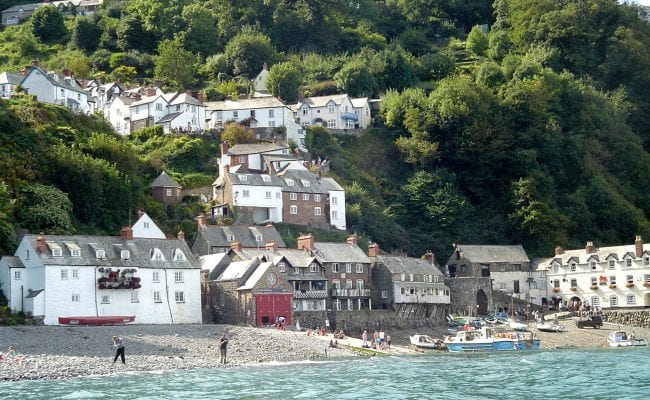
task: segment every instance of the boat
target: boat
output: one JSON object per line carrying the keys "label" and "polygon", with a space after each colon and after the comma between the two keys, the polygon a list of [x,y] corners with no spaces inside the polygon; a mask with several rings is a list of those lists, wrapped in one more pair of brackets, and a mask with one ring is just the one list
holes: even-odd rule
{"label": "boat", "polygon": [[416,335],[409,336],[410,342],[413,345],[417,348],[422,349],[431,349],[438,350],[444,348],[444,344],[443,340],[437,338],[433,338],[427,335],[415,334]]}
{"label": "boat", "polygon": [[528,331],[528,327],[527,324],[515,321],[516,320],[509,320],[508,323],[511,329],[512,329],[516,331]]}
{"label": "boat", "polygon": [[75,316],[71,317],[58,317],[59,324],[64,325],[112,325],[129,323],[135,321],[135,316]]}
{"label": "boat", "polygon": [[539,324],[537,325],[537,329],[538,331],[547,332],[566,332],[566,328],[564,325],[558,324]]}
{"label": "boat", "polygon": [[628,335],[623,331],[613,331],[608,334],[607,340],[609,347],[626,347],[647,346],[647,340],[644,338],[636,338],[634,334]]}
{"label": "boat", "polygon": [[500,351],[529,350],[536,350],[540,348],[540,340],[534,336],[533,332],[507,331],[500,332],[488,327],[471,330],[465,330],[457,332],[455,337],[445,337],[444,344],[450,352]]}

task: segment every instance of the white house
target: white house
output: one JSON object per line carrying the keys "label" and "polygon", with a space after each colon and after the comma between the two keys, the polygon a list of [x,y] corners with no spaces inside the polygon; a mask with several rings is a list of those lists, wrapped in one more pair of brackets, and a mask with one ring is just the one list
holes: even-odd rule
{"label": "white house", "polygon": [[365,129],[370,125],[371,121],[370,108],[367,98],[351,98],[346,94],[338,94],[336,95],[323,96],[306,98],[293,106],[294,116],[301,126],[305,127],[311,125],[320,125],[332,129]]}
{"label": "white house", "polygon": [[166,235],[164,233],[152,219],[144,212],[140,211],[138,214],[139,216],[138,220],[133,224],[132,229],[134,238],[147,238],[162,239],[166,239]]}
{"label": "white house", "polygon": [[165,133],[178,132],[201,132],[205,129],[206,107],[200,101],[185,93],[174,92],[163,95],[168,104],[167,108],[168,114],[155,123],[163,125],[163,130]]}
{"label": "white house", "polygon": [[136,100],[134,97],[116,96],[103,108],[104,116],[109,122],[117,133],[121,135],[129,135],[131,131],[131,126],[130,107]]}
{"label": "white house", "polygon": [[564,250],[560,247],[555,248],[555,257],[536,260],[537,270],[544,273],[550,285],[550,295],[556,307],[561,303],[570,308],[576,308],[587,304],[593,307],[612,309],[630,307],[650,307],[650,245],[644,244],[641,236],[637,236],[634,244],[596,248],[593,242],[587,242],[585,249]]}
{"label": "white house", "polygon": [[16,88],[20,83],[23,77],[21,75],[8,72],[2,72],[0,75],[0,98],[8,98],[16,93]]}
{"label": "white house", "polygon": [[264,156],[271,155],[280,155],[284,156],[289,155],[289,147],[285,145],[272,143],[237,144],[229,148],[226,143],[221,143],[220,156],[218,160],[220,176],[223,176],[226,165],[232,171],[235,166],[240,166],[252,171],[267,172],[264,162]]}
{"label": "white house", "polygon": [[157,93],[153,95],[148,95],[132,103],[129,108],[130,112],[131,131],[137,130],[153,126],[161,119],[168,114],[168,103],[166,99],[162,94]]}
{"label": "white house", "polygon": [[95,80],[92,80],[87,83],[84,89],[88,94],[90,100],[94,108],[90,111],[97,111],[105,114],[105,111],[108,107],[113,99],[113,98],[123,95],[124,90],[119,84],[115,82],[103,84]]}
{"label": "white house", "polygon": [[42,319],[45,325],[58,325],[60,317],[133,315],[137,324],[201,323],[200,267],[184,240],[170,239],[135,238],[130,227],[125,227],[121,236],[27,235],[23,237],[14,256],[0,259],[0,278],[2,282],[2,291],[9,300],[9,307],[13,312],[22,311]]}
{"label": "white house", "polygon": [[27,94],[34,95],[38,101],[53,104],[62,105],[76,112],[89,113],[92,108],[89,102],[88,94],[75,80],[68,76],[62,76],[53,72],[47,72],[40,68],[36,60],[33,66],[29,68],[20,84],[23,89]]}

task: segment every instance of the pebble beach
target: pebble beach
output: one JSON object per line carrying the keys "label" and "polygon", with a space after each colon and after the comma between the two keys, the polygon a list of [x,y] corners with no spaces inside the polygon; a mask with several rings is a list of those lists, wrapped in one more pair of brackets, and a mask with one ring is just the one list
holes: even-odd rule
{"label": "pebble beach", "polygon": [[[80,376],[106,375],[130,372],[160,371],[199,368],[225,368],[279,361],[283,362],[344,357],[359,357],[360,338],[353,336],[339,341],[340,349],[333,349],[328,346],[332,336],[311,336],[304,332],[282,331],[271,328],[258,328],[224,325],[120,325],[90,327],[34,326],[0,327],[0,351],[5,351],[9,345],[13,345],[19,356],[13,359],[0,361],[0,380],[64,379]],[[628,332],[635,331],[637,337],[650,338],[650,329],[605,324],[601,329],[578,329],[572,319],[559,321],[567,328],[567,332],[554,333],[537,332],[534,322],[529,325],[531,331],[536,332],[542,343],[542,349],[581,348],[605,348],[607,333],[620,328]],[[414,332],[386,332],[392,336],[393,346],[386,354],[399,355],[418,354],[409,344],[407,335],[416,333],[427,334],[437,337],[444,337],[447,328],[441,325],[439,329]],[[111,339],[114,334],[124,337],[126,352],[126,364],[113,363],[114,350]],[[224,332],[229,340],[227,364],[220,364],[219,339]]]}

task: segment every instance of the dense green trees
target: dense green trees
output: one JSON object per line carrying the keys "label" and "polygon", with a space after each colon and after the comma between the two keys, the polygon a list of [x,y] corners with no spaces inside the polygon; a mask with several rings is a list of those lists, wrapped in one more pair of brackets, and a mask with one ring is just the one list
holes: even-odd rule
{"label": "dense green trees", "polygon": [[166,82],[176,89],[181,90],[190,88],[194,84],[195,78],[195,72],[196,57],[190,52],[184,49],[180,40],[167,40],[160,42],[158,49],[159,54],[156,58],[155,63],[155,76],[159,79]]}
{"label": "dense green trees", "polygon": [[35,10],[31,17],[31,28],[34,36],[44,42],[49,42],[54,43],[62,41],[67,36],[67,32],[62,15],[55,6],[45,6]]}
{"label": "dense green trees", "polygon": [[280,99],[287,104],[294,103],[297,101],[302,80],[301,74],[297,67],[288,62],[273,65],[269,71],[269,75],[266,84],[267,88],[272,94]]}

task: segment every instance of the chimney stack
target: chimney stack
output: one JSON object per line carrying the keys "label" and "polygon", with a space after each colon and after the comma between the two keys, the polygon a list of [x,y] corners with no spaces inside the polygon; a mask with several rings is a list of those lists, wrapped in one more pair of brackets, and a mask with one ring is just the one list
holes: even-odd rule
{"label": "chimney stack", "polygon": [[430,251],[432,250],[428,250],[423,256],[424,259],[431,265],[435,265],[435,257],[433,252]]}
{"label": "chimney stack", "polygon": [[40,63],[39,59],[36,59],[32,60],[32,66],[35,67],[39,67],[40,69]]}
{"label": "chimney stack", "polygon": [[36,244],[38,252],[41,253],[41,254],[46,252],[47,251],[47,247],[44,235],[43,231],[42,233],[41,231],[39,235],[37,238]]}
{"label": "chimney stack", "polygon": [[588,241],[586,244],[585,250],[587,254],[590,254],[594,252],[594,245],[592,241]]}
{"label": "chimney stack", "polygon": [[272,253],[275,253],[277,250],[277,248],[274,240],[267,240],[265,246],[266,250]]}
{"label": "chimney stack", "polygon": [[139,210],[137,214],[138,215],[138,219],[143,218],[141,217],[145,214],[143,210]]}
{"label": "chimney stack", "polygon": [[303,235],[298,237],[297,242],[297,247],[300,251],[301,249],[312,250],[314,247],[314,238],[312,234],[307,234],[309,235]]}
{"label": "chimney stack", "polygon": [[228,150],[228,144],[226,142],[222,142],[220,146],[221,151],[221,155],[223,156],[227,154]]}
{"label": "chimney stack", "polygon": [[183,240],[185,239],[184,235],[184,231],[182,230],[180,230],[177,235],[178,240]]}
{"label": "chimney stack", "polygon": [[199,214],[197,217],[198,227],[199,229],[204,226],[205,226],[205,214]]}
{"label": "chimney stack", "polygon": [[635,254],[637,258],[641,258],[641,257],[643,253],[643,246],[644,244],[641,236],[639,235],[637,235],[635,241]]}
{"label": "chimney stack", "polygon": [[555,255],[558,256],[563,254],[564,252],[562,248],[563,247],[557,246],[556,245],[555,251]]}
{"label": "chimney stack", "polygon": [[355,246],[359,245],[358,244],[358,239],[356,234],[353,234],[349,236],[346,241],[347,241],[347,244]]}
{"label": "chimney stack", "polygon": [[127,226],[121,228],[121,238],[124,240],[133,240],[133,231],[131,227]]}
{"label": "chimney stack", "polygon": [[224,176],[229,173],[229,167],[231,167],[227,164],[226,164],[223,166]]}
{"label": "chimney stack", "polygon": [[368,256],[371,257],[377,257],[379,253],[379,247],[377,243],[373,243],[368,245]]}
{"label": "chimney stack", "polygon": [[230,243],[231,249],[235,251],[241,251],[242,247],[241,243],[238,241],[234,241]]}

